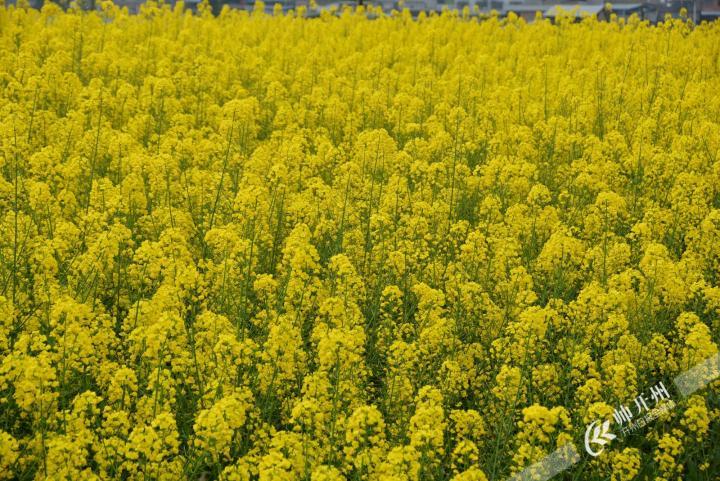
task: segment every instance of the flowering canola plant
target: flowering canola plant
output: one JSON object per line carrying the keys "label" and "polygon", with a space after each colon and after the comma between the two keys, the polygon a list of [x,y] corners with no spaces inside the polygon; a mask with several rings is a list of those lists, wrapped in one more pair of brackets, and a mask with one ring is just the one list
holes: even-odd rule
{"label": "flowering canola plant", "polygon": [[[95,13],[47,4],[37,11],[21,4],[0,10],[0,479],[412,481],[427,480],[482,481],[510,476],[568,442],[576,442],[593,419],[611,419],[614,406],[718,353],[720,324],[720,26],[669,19],[653,27],[639,18],[526,23],[517,17],[477,19],[466,12],[419,15],[349,9],[310,20],[302,7],[289,14],[224,10],[215,18],[204,3],[196,13],[157,3],[145,3],[136,16],[107,2]],[[720,469],[720,403],[715,385],[659,418],[645,435],[616,441],[600,456],[572,469],[584,480],[714,479]]]}

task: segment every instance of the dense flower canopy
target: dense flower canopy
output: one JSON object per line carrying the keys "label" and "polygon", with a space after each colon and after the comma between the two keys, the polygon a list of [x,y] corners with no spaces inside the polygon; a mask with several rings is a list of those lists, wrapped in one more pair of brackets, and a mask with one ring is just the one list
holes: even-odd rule
{"label": "dense flower canopy", "polygon": [[[672,20],[653,26],[639,20],[526,22],[516,17],[479,19],[464,13],[422,14],[346,11],[305,19],[303,9],[289,14],[225,10],[218,16],[150,3],[134,16],[106,2],[97,13],[47,4],[39,11],[18,6],[0,10],[0,479],[152,479],[440,481],[503,480],[568,442],[578,443],[591,420],[612,418],[615,407],[719,352],[720,320],[720,25]],[[573,468],[577,480],[712,479],[720,469],[720,404],[716,386],[690,396],[638,435],[609,444],[602,455]]]}

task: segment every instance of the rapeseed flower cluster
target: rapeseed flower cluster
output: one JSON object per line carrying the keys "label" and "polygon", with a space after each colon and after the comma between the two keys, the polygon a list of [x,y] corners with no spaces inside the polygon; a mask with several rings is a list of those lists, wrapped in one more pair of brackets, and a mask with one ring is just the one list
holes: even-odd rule
{"label": "rapeseed flower cluster", "polygon": [[[105,0],[95,13],[46,3],[39,11],[19,2],[0,11],[0,479],[412,481],[504,479],[581,436],[589,421],[612,418],[614,407],[718,353],[720,328],[720,26],[670,19],[654,26],[640,20],[534,22],[447,12],[429,15],[358,7],[306,18],[307,9],[267,15],[261,3],[251,12],[225,9],[215,18],[206,3],[196,12],[148,1],[135,16]],[[715,479],[720,469],[720,406],[715,385],[681,402],[639,436],[612,443],[599,458],[575,466],[577,480]]]}

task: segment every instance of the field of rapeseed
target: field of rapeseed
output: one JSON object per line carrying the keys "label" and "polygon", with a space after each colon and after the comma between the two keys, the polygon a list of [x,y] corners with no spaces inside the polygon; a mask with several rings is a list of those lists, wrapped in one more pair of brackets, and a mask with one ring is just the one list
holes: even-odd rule
{"label": "field of rapeseed", "polygon": [[[636,19],[526,24],[518,18],[478,20],[462,13],[421,16],[344,11],[315,18],[227,10],[217,17],[149,3],[133,16],[107,2],[94,14],[47,4],[40,12],[20,6],[0,10],[0,479],[304,481],[503,480],[569,442],[579,446],[583,460],[557,478],[592,480],[717,480],[720,472],[720,403],[717,384],[683,399],[672,390],[673,377],[718,352],[720,303],[720,26],[671,20],[653,27]],[[678,405],[631,436],[619,436],[617,410],[623,403],[636,412],[637,396],[662,382]],[[581,450],[586,424],[611,419],[617,438],[596,458]]]}

